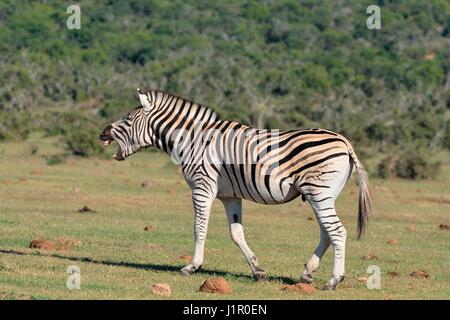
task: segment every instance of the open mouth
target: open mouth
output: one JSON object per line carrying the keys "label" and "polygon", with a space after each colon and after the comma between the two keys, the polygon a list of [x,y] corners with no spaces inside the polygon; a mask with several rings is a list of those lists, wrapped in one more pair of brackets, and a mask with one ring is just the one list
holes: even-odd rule
{"label": "open mouth", "polygon": [[[102,141],[103,145],[105,148],[109,146],[114,140],[112,136],[108,134],[102,134],[101,133],[100,138]],[[124,152],[123,151],[119,144],[118,143],[118,148],[116,152],[113,156],[114,159],[120,161],[125,160]]]}

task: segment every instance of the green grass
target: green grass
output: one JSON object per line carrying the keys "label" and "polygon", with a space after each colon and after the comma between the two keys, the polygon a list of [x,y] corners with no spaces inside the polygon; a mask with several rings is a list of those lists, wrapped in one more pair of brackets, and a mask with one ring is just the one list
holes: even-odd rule
{"label": "green grass", "polygon": [[[178,276],[178,271],[185,263],[177,257],[193,253],[193,216],[189,189],[167,156],[153,152],[142,152],[123,162],[111,160],[70,158],[63,164],[48,165],[44,157],[58,152],[57,140],[36,137],[32,140],[38,147],[37,155],[30,155],[30,142],[0,144],[0,298],[67,299],[157,299],[148,288],[155,283],[168,283],[173,289],[172,299],[385,299],[448,299],[450,295],[450,231],[439,230],[439,224],[450,224],[450,166],[446,166],[437,181],[372,181],[375,210],[365,237],[361,242],[356,240],[357,186],[354,178],[349,182],[338,201],[338,211],[349,233],[347,244],[347,278],[335,292],[318,291],[311,295],[281,291],[283,284],[297,281],[305,263],[317,244],[319,232],[316,222],[306,219],[312,215],[309,205],[298,200],[279,206],[266,206],[244,202],[244,219],[247,242],[257,255],[261,265],[270,275],[269,281],[256,283],[250,278],[250,270],[239,250],[229,237],[225,214],[220,202],[215,202],[211,216],[203,271],[190,277]],[[65,251],[46,251],[28,248],[31,241],[38,238],[55,239],[63,237],[81,240],[83,245]],[[224,276],[231,284],[233,294],[220,296],[198,292],[201,282],[215,275]],[[381,290],[369,290],[357,278],[366,275],[367,266],[377,264],[382,270]],[[320,288],[331,275],[333,253],[329,249],[315,278],[315,284]],[[81,268],[81,290],[66,289],[67,269],[72,264]],[[413,270],[426,270],[431,276],[428,280],[409,277]],[[86,204],[98,212],[84,214],[74,212]],[[147,179],[153,182],[153,188],[142,188],[141,183]],[[362,260],[369,252],[378,256],[378,260]],[[144,227],[150,223],[155,227],[152,233],[145,232]],[[387,272],[399,272],[401,277],[392,279]],[[389,239],[399,240],[396,245],[386,244]],[[413,225],[417,231],[407,231],[404,227]]]}

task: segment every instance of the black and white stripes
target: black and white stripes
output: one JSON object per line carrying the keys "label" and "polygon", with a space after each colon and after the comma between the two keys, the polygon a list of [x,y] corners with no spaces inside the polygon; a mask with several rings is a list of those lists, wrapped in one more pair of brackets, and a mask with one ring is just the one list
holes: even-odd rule
{"label": "black and white stripes", "polygon": [[259,266],[255,255],[246,244],[242,224],[242,199],[265,204],[281,204],[292,200],[300,195],[311,204],[320,227],[320,242],[314,253],[307,262],[301,278],[305,282],[312,282],[312,273],[318,269],[320,260],[329,246],[333,245],[334,257],[333,277],[325,285],[325,289],[334,289],[344,277],[346,231],[335,210],[335,200],[351,175],[354,165],[359,175],[360,191],[358,222],[358,238],[362,234],[371,206],[366,174],[348,140],[339,134],[323,129],[295,130],[286,131],[257,129],[232,121],[220,120],[214,112],[207,107],[161,91],[153,90],[144,93],[138,90],[141,106],[132,110],[120,120],[108,126],[100,136],[106,146],[115,139],[119,146],[115,156],[116,160],[122,160],[143,148],[154,146],[166,152],[181,166],[183,175],[192,190],[192,198],[195,214],[195,251],[192,262],[181,270],[183,274],[191,274],[203,264],[203,254],[211,205],[216,197],[224,203],[232,238],[241,249],[257,280],[266,275]]}

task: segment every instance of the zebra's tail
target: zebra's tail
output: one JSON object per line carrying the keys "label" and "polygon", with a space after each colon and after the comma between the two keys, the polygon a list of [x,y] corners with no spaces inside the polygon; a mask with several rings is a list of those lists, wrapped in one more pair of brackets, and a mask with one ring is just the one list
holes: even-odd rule
{"label": "zebra's tail", "polygon": [[348,147],[351,160],[354,164],[359,177],[359,203],[358,210],[357,231],[357,235],[358,241],[364,233],[366,225],[371,214],[372,210],[372,203],[371,194],[368,183],[368,178],[367,173],[363,166],[358,159],[350,143],[348,143]]}

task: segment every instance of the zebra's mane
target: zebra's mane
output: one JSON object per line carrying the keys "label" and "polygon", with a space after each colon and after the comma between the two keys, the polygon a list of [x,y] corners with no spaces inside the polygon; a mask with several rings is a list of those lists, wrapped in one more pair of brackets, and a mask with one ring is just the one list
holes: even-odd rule
{"label": "zebra's mane", "polygon": [[[199,113],[203,113],[200,111],[211,113],[211,115],[214,120],[215,121],[220,120],[219,116],[215,110],[207,105],[198,103],[191,100],[169,92],[161,90],[150,90],[154,92],[156,97],[159,97],[159,93],[161,96],[162,94],[161,99],[165,100],[168,98],[172,98],[172,97],[183,101],[185,106],[183,107],[186,108],[190,106],[193,105],[197,106]],[[180,109],[181,112],[184,109]]]}

